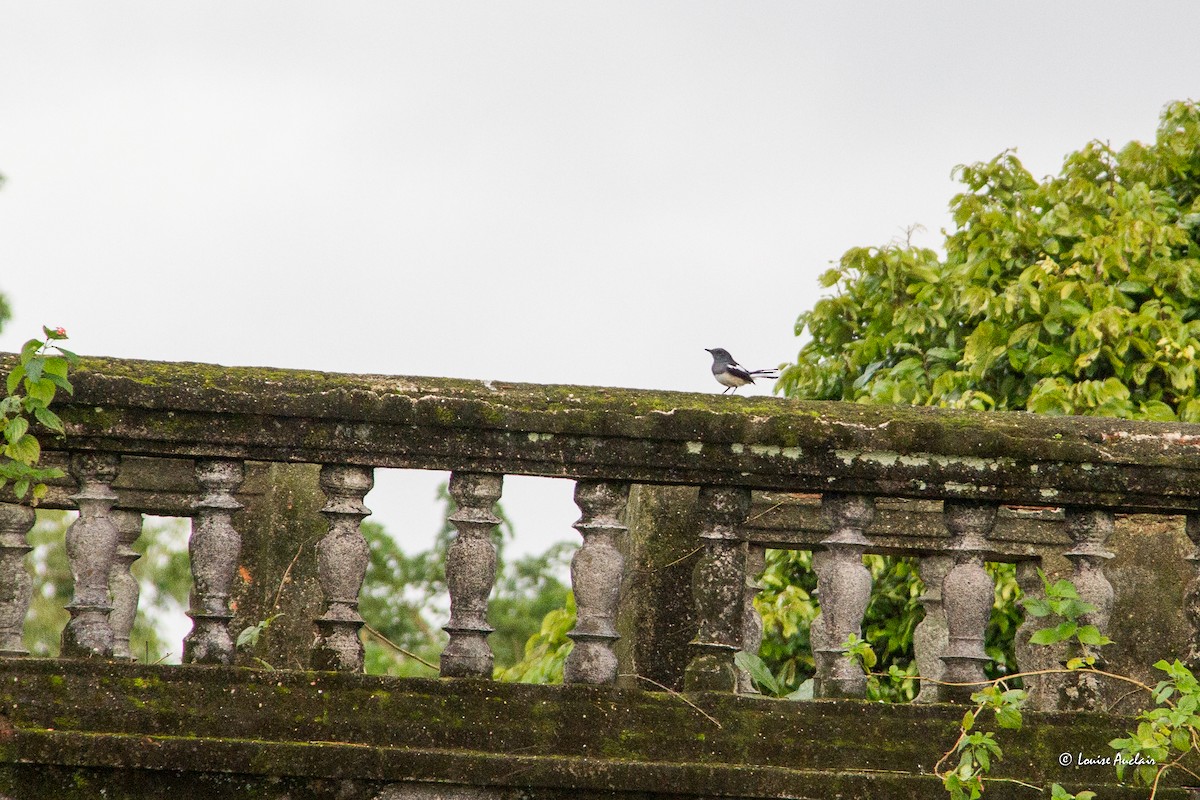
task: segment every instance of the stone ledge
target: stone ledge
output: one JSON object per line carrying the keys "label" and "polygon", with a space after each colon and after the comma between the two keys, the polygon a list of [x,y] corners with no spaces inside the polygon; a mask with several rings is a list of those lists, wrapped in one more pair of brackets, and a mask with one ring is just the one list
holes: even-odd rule
{"label": "stone ledge", "polygon": [[[0,729],[0,775],[14,775],[34,764],[52,768],[179,773],[376,782],[447,782],[489,787],[528,787],[545,791],[639,792],[657,796],[786,797],[891,797],[936,796],[937,781],[925,773],[953,743],[963,708],[949,705],[889,705],[851,701],[790,702],[714,694],[688,695],[704,714],[675,695],[581,686],[528,686],[479,681],[420,680],[328,673],[21,659],[0,661],[0,697],[6,722]],[[1035,782],[1063,781],[1110,790],[1111,768],[1063,769],[1056,764],[1059,752],[1107,755],[1107,741],[1127,730],[1130,720],[1096,714],[1028,713],[1024,731],[998,734],[1006,755],[995,774]]]}
{"label": "stone ledge", "polygon": [[[325,742],[297,743],[21,730],[0,746],[0,791],[20,790],[20,800],[70,800],[73,796],[147,800],[218,800],[222,798],[311,796],[346,798],[424,798],[434,793],[440,798],[556,800],[621,797],[625,800],[704,797],[739,798],[872,798],[876,800],[908,800],[914,797],[939,797],[944,791],[939,780],[931,775],[881,771],[819,770],[756,766],[622,762],[613,760],[492,754],[448,750],[438,751]],[[1145,789],[1065,779],[1073,791],[1101,788],[1107,798],[1144,798]],[[995,782],[987,789],[989,798],[1026,798],[1029,789]],[[1164,800],[1192,797],[1186,789],[1164,787],[1157,795]]]}
{"label": "stone ledge", "polygon": [[692,795],[685,787],[703,787],[702,796],[782,798],[825,796],[812,790],[831,786],[856,797],[907,798],[940,789],[940,782],[930,776],[887,773],[818,771],[756,766],[654,763],[582,758],[511,755],[449,750],[423,750],[330,742],[286,743],[245,740],[51,732],[21,732],[3,749],[13,755],[6,760],[59,767],[174,772],[188,764],[187,772],[220,773],[252,779],[270,778],[370,781],[377,788],[392,784],[450,784],[497,789],[512,787],[574,797],[576,792],[633,792],[655,786],[654,794]]}
{"label": "stone ledge", "polygon": [[[359,464],[383,467],[441,469],[695,485],[731,485],[796,492],[834,491],[919,498],[977,500],[1036,506],[1087,506],[1129,511],[1200,511],[1200,425],[818,402],[606,388],[361,375],[86,357],[73,377],[77,393],[56,406],[67,426],[70,448],[162,457],[226,457],[268,461]],[[14,357],[0,356],[0,373]],[[52,436],[43,445],[56,449]]]}

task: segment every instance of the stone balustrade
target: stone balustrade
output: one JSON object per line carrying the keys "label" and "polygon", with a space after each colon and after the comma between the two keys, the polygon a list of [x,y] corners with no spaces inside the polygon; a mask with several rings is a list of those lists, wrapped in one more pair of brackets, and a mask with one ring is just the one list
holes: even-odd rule
{"label": "stone balustrade", "polygon": [[[1107,574],[1116,521],[1140,512],[1184,521],[1192,540],[1200,540],[1200,426],[730,397],[592,387],[552,386],[86,358],[73,376],[76,393],[56,408],[68,430],[64,440],[43,436],[49,461],[65,466],[70,477],[53,485],[46,506],[79,509],[66,539],[74,586],[63,642],[64,658],[130,660],[128,639],[138,595],[128,570],[144,512],[191,516],[189,551],[194,584],[184,664],[231,665],[235,659],[231,590],[242,557],[243,533],[234,524],[249,472],[274,464],[316,464],[324,532],[317,544],[312,646],[287,661],[307,668],[353,674],[363,670],[358,598],[368,561],[361,531],[376,468],[448,470],[456,534],[446,560],[450,615],[440,669],[443,678],[491,680],[487,611],[497,563],[490,535],[506,474],[574,479],[581,543],[570,569],[579,613],[564,681],[602,687],[616,683],[652,658],[633,638],[649,630],[636,616],[689,594],[684,666],[665,681],[691,691],[735,695],[753,690],[733,659],[762,635],[751,604],[766,547],[812,549],[821,609],[811,634],[818,698],[862,698],[866,681],[840,644],[860,630],[872,588],[863,553],[885,553],[916,558],[925,586],[925,618],[915,638],[922,677],[920,701],[962,701],[985,672],[984,636],[994,593],[985,562],[1016,561],[1022,588],[1036,592],[1038,566],[1070,578],[1096,610],[1088,621],[1106,631],[1125,587]],[[20,629],[31,586],[22,564],[34,515],[10,496],[0,507],[0,658],[21,657]],[[662,526],[644,513],[658,498],[664,507],[683,503],[692,582],[639,580],[642,557]],[[1186,617],[1185,650],[1196,651],[1196,548],[1190,545],[1171,573],[1183,576],[1171,612]],[[1042,708],[1089,709],[1097,706],[1097,687],[1046,685],[1036,693]],[[279,530],[279,551],[293,551],[288,531]]]}

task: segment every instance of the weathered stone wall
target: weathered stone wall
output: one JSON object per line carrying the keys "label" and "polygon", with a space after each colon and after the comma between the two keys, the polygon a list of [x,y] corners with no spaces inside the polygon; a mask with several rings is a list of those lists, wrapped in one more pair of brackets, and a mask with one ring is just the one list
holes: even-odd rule
{"label": "weathered stone wall", "polygon": [[[526,686],[470,680],[407,680],[357,675],[189,666],[169,668],[105,663],[13,660],[0,662],[0,793],[24,800],[107,798],[114,800],[219,800],[237,798],[371,800],[406,798],[691,798],[939,797],[938,779],[920,774],[954,744],[962,709],[950,706],[888,706],[850,701],[791,703],[719,694],[676,695],[586,686]],[[1110,767],[1060,767],[1060,753],[1102,754],[1129,721],[1100,714],[1029,714],[1024,731],[998,735],[1005,754],[994,775],[1100,789],[1105,797],[1144,797],[1145,791],[1112,787]],[[1022,797],[996,783],[987,796]],[[1162,799],[1187,796],[1167,789]]]}
{"label": "weathered stone wall", "polygon": [[628,509],[628,535],[624,542],[626,572],[621,591],[621,608],[618,618],[618,627],[621,637],[616,646],[622,686],[654,690],[654,685],[641,681],[637,675],[669,689],[681,691],[688,658],[687,645],[697,631],[695,607],[690,590],[693,571],[701,553],[695,534],[697,529],[696,506],[698,490],[692,487],[634,486]]}
{"label": "weathered stone wall", "polygon": [[322,611],[324,606],[317,574],[316,544],[327,531],[327,525],[318,512],[326,500],[318,487],[318,466],[304,464],[262,464],[251,470],[241,498],[245,507],[233,520],[242,537],[241,556],[232,599],[235,615],[230,627],[235,632],[273,617],[254,647],[239,649],[235,663],[245,666],[262,666],[264,662],[276,668],[305,669],[311,666],[303,657],[317,636],[313,621]]}
{"label": "weathered stone wall", "polygon": [[[962,709],[934,704],[884,707],[855,702],[784,703],[736,695],[732,653],[753,637],[745,616],[746,565],[763,545],[814,548],[823,600],[819,662],[821,694],[862,696],[862,678],[838,646],[860,623],[870,585],[859,558],[864,550],[914,555],[941,592],[928,592],[950,642],[920,660],[970,678],[982,673],[982,630],[991,601],[984,560],[1016,560],[1023,588],[1037,588],[1033,564],[1075,579],[1105,606],[1096,616],[1115,638],[1128,634],[1136,655],[1194,649],[1191,548],[1174,523],[1113,521],[1114,512],[1190,513],[1191,533],[1200,540],[1200,426],[978,413],[610,389],[320,373],[87,358],[73,378],[77,394],[56,407],[68,428],[66,441],[44,436],[48,458],[72,469],[46,499],[50,507],[82,507],[67,553],[77,578],[67,639],[80,661],[0,660],[0,789],[25,797],[273,797],[601,797],[914,797],[940,791],[928,770],[954,738]],[[450,583],[453,649],[441,674],[485,677],[490,670],[484,613],[494,565],[487,540],[503,474],[575,478],[585,540],[577,578],[587,656],[569,667],[568,677],[614,686],[512,687],[481,680],[400,681],[362,676],[356,599],[366,560],[358,525],[374,466],[451,470],[459,509]],[[261,666],[142,667],[103,661],[117,651],[104,586],[122,580],[116,515],[124,511],[192,515],[197,521],[194,661]],[[1059,753],[1100,755],[1129,722],[1094,714],[1030,715],[997,773],[1099,788],[1106,776],[1061,770]],[[228,634],[282,611],[251,656],[234,652]],[[621,538],[625,569],[614,665],[612,588],[623,558],[609,545]],[[10,573],[24,551],[15,521],[1,543]],[[751,489],[787,495],[776,499],[746,515]],[[20,586],[0,594],[5,619],[15,618]],[[720,688],[720,692],[645,693],[650,680],[668,688]],[[628,536],[619,517],[631,484]],[[1154,628],[1137,626],[1159,604]],[[1007,512],[1000,503],[1042,507]],[[1104,707],[1080,693],[1080,707]]]}

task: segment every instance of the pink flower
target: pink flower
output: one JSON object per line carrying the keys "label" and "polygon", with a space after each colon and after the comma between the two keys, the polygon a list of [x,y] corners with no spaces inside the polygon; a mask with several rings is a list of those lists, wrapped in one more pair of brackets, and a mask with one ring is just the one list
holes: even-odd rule
{"label": "pink flower", "polygon": [[64,337],[67,335],[66,332],[65,328],[61,327],[57,327],[54,332]]}

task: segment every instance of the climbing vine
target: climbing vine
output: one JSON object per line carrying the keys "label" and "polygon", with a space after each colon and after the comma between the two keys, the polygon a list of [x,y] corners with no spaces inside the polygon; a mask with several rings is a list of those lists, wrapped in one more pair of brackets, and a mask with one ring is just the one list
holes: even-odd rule
{"label": "climbing vine", "polygon": [[[952,800],[979,800],[989,782],[1001,781],[1018,784],[1040,792],[1041,788],[1017,779],[989,777],[993,766],[1004,756],[995,731],[986,729],[986,720],[992,718],[999,729],[1018,730],[1023,726],[1022,708],[1026,699],[1025,690],[1012,687],[1013,680],[1049,674],[1086,675],[1122,682],[1149,694],[1154,706],[1138,714],[1136,729],[1108,742],[1115,752],[1105,763],[1114,765],[1119,781],[1131,777],[1133,783],[1148,786],[1153,800],[1165,775],[1177,770],[1199,780],[1200,776],[1192,767],[1200,751],[1200,682],[1182,662],[1161,660],[1153,665],[1167,676],[1154,687],[1130,677],[1098,669],[1094,649],[1113,643],[1093,625],[1081,623],[1084,617],[1097,609],[1081,599],[1070,580],[1049,581],[1040,570],[1045,597],[1022,599],[1028,614],[1049,624],[1033,633],[1031,644],[1049,646],[1067,642],[1080,654],[1066,660],[1062,668],[1017,673],[988,681],[970,697],[975,706],[964,712],[957,738],[933,769]],[[868,643],[852,635],[841,646],[868,673],[868,680],[902,682],[913,680],[893,667],[888,673],[872,672],[876,655]],[[1072,794],[1055,782],[1049,788],[1052,800],[1092,800],[1097,795],[1089,790]]]}
{"label": "climbing vine", "polygon": [[0,452],[0,489],[12,482],[14,495],[20,500],[31,494],[31,502],[35,504],[46,495],[46,481],[64,476],[61,469],[40,467],[41,445],[32,428],[35,422],[50,431],[64,436],[65,432],[62,420],[49,408],[59,389],[72,394],[73,388],[68,378],[69,369],[77,365],[78,357],[56,343],[68,338],[65,329],[43,327],[44,339],[30,339],[22,346],[16,366],[9,372],[6,382],[6,395],[0,402],[0,430],[3,434]]}

